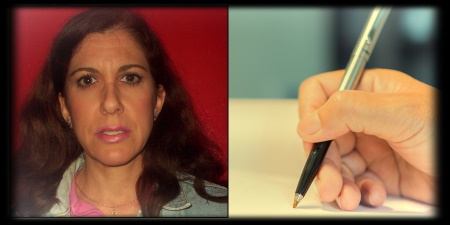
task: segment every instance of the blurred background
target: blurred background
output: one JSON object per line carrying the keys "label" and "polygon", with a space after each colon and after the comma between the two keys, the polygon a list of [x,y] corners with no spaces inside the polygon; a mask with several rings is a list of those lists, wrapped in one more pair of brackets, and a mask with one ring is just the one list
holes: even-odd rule
{"label": "blurred background", "polygon": [[[256,7],[236,6],[229,8],[229,98],[297,98],[297,92],[299,84],[308,77],[316,74],[345,68],[362,29],[373,7],[368,6],[357,7]],[[366,68],[385,68],[399,70],[427,84],[437,87],[438,83],[438,51],[437,47],[438,35],[438,9],[434,7],[393,7],[367,65]]]}

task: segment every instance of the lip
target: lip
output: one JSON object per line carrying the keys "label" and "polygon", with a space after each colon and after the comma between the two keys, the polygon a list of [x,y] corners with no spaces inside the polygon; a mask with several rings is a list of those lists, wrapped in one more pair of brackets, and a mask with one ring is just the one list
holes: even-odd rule
{"label": "lip", "polygon": [[122,141],[129,137],[131,133],[130,129],[124,126],[117,126],[113,127],[109,126],[111,127],[104,127],[100,128],[95,132],[95,136],[99,139],[107,143],[117,143]]}

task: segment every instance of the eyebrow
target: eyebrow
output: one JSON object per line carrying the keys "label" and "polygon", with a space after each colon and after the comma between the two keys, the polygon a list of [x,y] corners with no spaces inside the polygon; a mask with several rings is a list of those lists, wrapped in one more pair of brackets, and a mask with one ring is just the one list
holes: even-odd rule
{"label": "eyebrow", "polygon": [[72,76],[78,72],[83,71],[89,72],[92,73],[98,73],[99,71],[93,68],[89,67],[80,67],[82,68],[78,68],[71,73],[70,72],[70,76]]}
{"label": "eyebrow", "polygon": [[137,67],[143,69],[144,71],[148,71],[144,66],[137,64],[126,64],[128,65],[124,65],[119,68],[118,72],[122,72],[132,68],[135,67]]}
{"label": "eyebrow", "polygon": [[[141,65],[137,64],[128,64],[121,66],[118,70],[118,72],[123,72],[128,70],[134,67],[137,67],[143,69],[144,71],[148,71],[148,69]],[[91,67],[81,67],[76,69],[72,72],[71,72],[69,76],[73,76],[76,73],[82,71],[90,72],[91,73],[98,73],[100,72],[96,69]]]}

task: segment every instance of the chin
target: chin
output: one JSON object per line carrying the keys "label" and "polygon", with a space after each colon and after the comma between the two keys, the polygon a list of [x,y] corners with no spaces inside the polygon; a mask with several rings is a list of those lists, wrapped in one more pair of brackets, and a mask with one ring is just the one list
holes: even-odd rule
{"label": "chin", "polygon": [[130,152],[126,152],[122,149],[123,150],[112,150],[110,149],[102,153],[104,154],[98,155],[94,154],[92,158],[97,161],[106,166],[115,167],[117,167],[125,165],[131,163],[131,162],[139,160],[141,153],[142,152],[136,152],[134,153]]}
{"label": "chin", "polygon": [[133,156],[127,155],[119,157],[108,157],[110,158],[106,160],[110,167],[111,166],[121,166],[131,163],[129,162],[137,161],[141,158],[137,156],[141,155],[139,154],[135,155],[131,155]]}

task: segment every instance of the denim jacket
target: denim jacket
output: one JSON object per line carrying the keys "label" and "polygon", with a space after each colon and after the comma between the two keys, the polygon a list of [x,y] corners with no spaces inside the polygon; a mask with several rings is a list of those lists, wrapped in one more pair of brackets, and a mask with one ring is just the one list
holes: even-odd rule
{"label": "denim jacket", "polygon": [[[228,217],[228,203],[218,203],[206,200],[198,195],[193,188],[193,176],[189,175],[179,175],[179,178],[191,178],[189,179],[183,179],[180,183],[181,190],[179,195],[173,200],[164,205],[161,212],[162,217]],[[61,181],[57,189],[56,195],[60,202],[60,203],[54,205],[48,212],[43,215],[45,217],[70,217],[70,209],[69,194],[72,180],[79,169],[81,169],[84,163],[84,158],[82,154],[78,159],[73,162],[65,172]],[[205,187],[208,194],[215,196],[226,196],[228,191],[225,187],[205,181]],[[136,216],[138,217],[142,217],[142,213],[140,209]]]}

